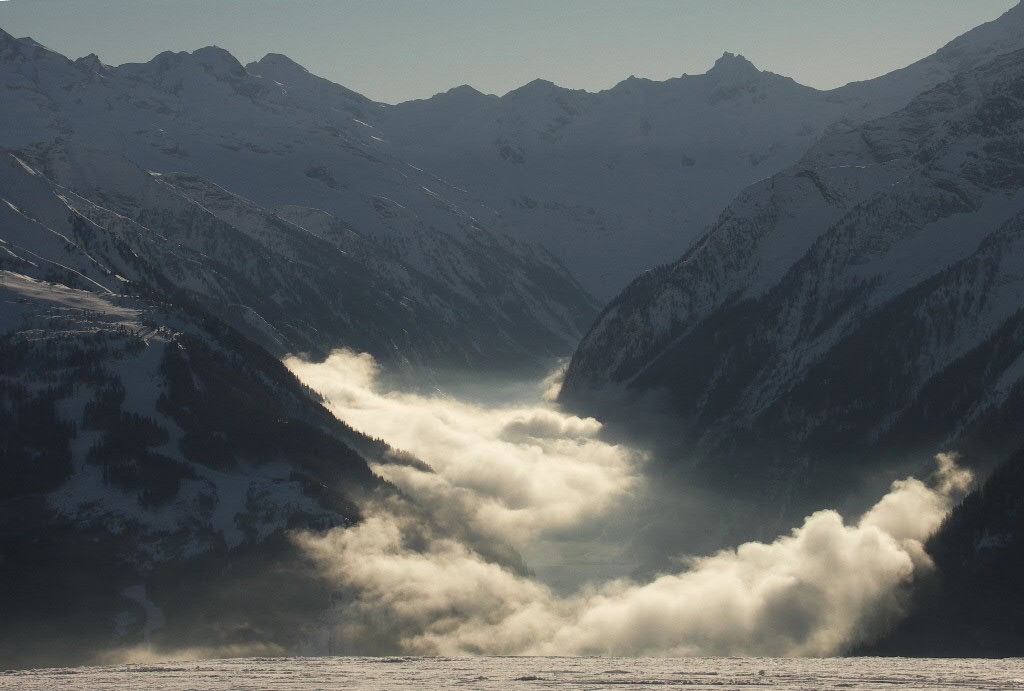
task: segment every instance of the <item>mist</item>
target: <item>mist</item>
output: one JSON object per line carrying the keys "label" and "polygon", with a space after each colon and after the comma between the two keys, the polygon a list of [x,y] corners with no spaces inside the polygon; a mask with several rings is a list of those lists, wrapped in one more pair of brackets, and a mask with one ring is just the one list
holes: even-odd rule
{"label": "mist", "polygon": [[[749,542],[702,557],[676,555],[673,568],[645,579],[634,577],[628,544],[634,508],[649,490],[644,475],[645,451],[603,440],[599,421],[562,412],[552,401],[553,378],[536,384],[536,401],[501,407],[472,403],[445,396],[382,389],[377,365],[368,355],[339,350],[320,365],[291,358],[286,363],[301,379],[324,395],[334,413],[354,427],[415,455],[430,465],[433,471],[406,465],[377,465],[374,469],[409,495],[365,505],[365,518],[358,526],[321,533],[299,532],[293,539],[344,596],[325,618],[325,634],[355,654],[702,655],[818,656],[838,654],[881,633],[901,616],[910,582],[933,566],[922,545],[971,482],[971,473],[958,468],[952,455],[940,455],[932,478],[899,480],[863,515],[848,521],[835,510],[815,511],[793,530],[769,542]],[[560,551],[588,568],[571,583],[557,568],[538,569],[532,558],[555,562]],[[493,557],[501,550],[480,547],[488,541],[511,546],[523,555],[528,569]],[[417,506],[452,518],[442,525],[424,521]],[[437,527],[463,522],[466,533]]]}
{"label": "mist", "polygon": [[381,389],[381,370],[370,355],[337,350],[322,364],[312,364],[290,357],[286,366],[327,399],[328,409],[359,431],[381,439],[427,463],[433,472],[409,465],[375,464],[373,470],[415,499],[416,503],[474,544],[489,543],[489,553],[496,553],[495,545],[508,545],[524,555],[533,570],[561,589],[574,589],[586,580],[627,574],[636,566],[619,534],[622,528],[619,517],[647,493],[642,472],[644,452],[600,439],[601,423],[562,412],[549,401],[558,383],[554,376],[533,384],[533,403],[499,405],[461,400],[438,392],[433,395]]}

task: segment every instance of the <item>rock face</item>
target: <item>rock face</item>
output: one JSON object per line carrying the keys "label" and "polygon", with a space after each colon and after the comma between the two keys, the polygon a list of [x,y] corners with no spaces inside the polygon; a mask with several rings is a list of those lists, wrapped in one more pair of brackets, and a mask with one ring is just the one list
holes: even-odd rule
{"label": "rock face", "polygon": [[849,131],[825,137],[794,166],[744,190],[683,258],[645,273],[608,305],[572,357],[561,400],[615,419],[621,400],[645,392],[662,392],[661,412],[670,411],[673,430],[691,457],[713,475],[779,497],[792,492],[825,500],[854,476],[927,455],[941,445],[971,440],[993,452],[1013,448],[1024,432],[1024,226],[1024,51],[1017,51],[963,73],[918,96],[902,110]]}
{"label": "rock face", "polygon": [[382,107],[354,93],[313,76],[282,56],[270,56],[245,68],[223,49],[207,48],[190,53],[163,53],[149,62],[112,68],[92,59],[70,61],[27,40],[18,40],[0,32],[0,83],[6,95],[0,119],[0,140],[24,165],[15,165],[2,196],[16,209],[43,202],[20,198],[21,188],[49,184],[53,196],[67,201],[72,215],[84,216],[89,238],[66,226],[66,213],[50,216],[47,227],[83,250],[99,268],[136,281],[138,275],[122,273],[124,261],[93,251],[117,235],[137,255],[212,311],[256,337],[275,352],[353,347],[370,351],[386,362],[481,368],[531,366],[569,351],[597,310],[595,302],[546,250],[515,239],[503,220],[468,193],[398,159],[382,145],[373,122]]}
{"label": "rock face", "polygon": [[888,75],[825,92],[805,87],[786,77],[758,69],[742,56],[725,53],[706,74],[686,75],[660,82],[632,77],[601,93],[576,92],[539,79],[499,98],[461,87],[435,97],[385,108],[378,127],[398,155],[476,193],[509,220],[520,237],[542,243],[564,263],[589,291],[607,301],[638,274],[681,255],[741,189],[795,164],[813,143],[829,131],[843,131],[903,107],[916,95],[962,71],[1024,46],[1024,8],[1017,6],[1003,16],[956,39],[934,55]]}

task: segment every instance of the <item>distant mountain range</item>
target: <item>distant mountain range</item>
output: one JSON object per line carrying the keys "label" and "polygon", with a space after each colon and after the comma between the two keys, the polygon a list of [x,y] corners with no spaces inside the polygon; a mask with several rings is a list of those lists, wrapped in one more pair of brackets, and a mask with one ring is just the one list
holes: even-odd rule
{"label": "distant mountain range", "polygon": [[[6,95],[0,115],[0,145],[5,145],[4,228],[21,229],[16,237],[4,236],[14,257],[70,267],[88,279],[105,285],[125,279],[162,290],[172,284],[276,353],[304,351],[322,353],[341,344],[371,352],[386,362],[475,369],[537,366],[569,351],[596,311],[597,304],[544,248],[516,240],[500,218],[466,193],[382,150],[373,127],[363,123],[379,107],[341,88],[288,87],[247,70],[220,48],[159,55],[147,64],[110,68],[89,57],[73,62],[30,41],[0,34],[0,86]],[[268,58],[251,69],[280,69],[280,59]]]}
{"label": "distant mountain range", "polygon": [[[376,124],[398,155],[476,193],[509,221],[519,237],[543,244],[569,268],[587,290],[607,301],[639,273],[681,255],[740,190],[793,164],[825,133],[845,130],[905,106],[914,96],[962,71],[981,65],[998,55],[1024,47],[1024,8],[1017,6],[998,19],[964,34],[931,56],[882,77],[823,92],[757,68],[741,56],[725,53],[705,75],[686,75],[660,82],[632,77],[601,93],[570,90],[539,79],[497,99],[464,86],[425,100],[385,108]],[[291,84],[291,75],[278,72],[274,79]]]}

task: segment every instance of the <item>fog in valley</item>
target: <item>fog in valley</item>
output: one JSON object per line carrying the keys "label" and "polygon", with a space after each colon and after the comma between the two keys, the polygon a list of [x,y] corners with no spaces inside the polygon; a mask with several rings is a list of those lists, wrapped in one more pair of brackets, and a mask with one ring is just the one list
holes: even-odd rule
{"label": "fog in valley", "polygon": [[648,452],[603,440],[601,423],[562,411],[551,399],[556,376],[535,384],[535,400],[486,405],[437,392],[432,395],[387,389],[379,383],[377,363],[367,355],[340,350],[318,365],[291,358],[286,363],[303,381],[324,395],[332,412],[369,436],[379,437],[428,464],[379,464],[373,468],[408,497],[369,504],[364,521],[352,528],[295,535],[296,541],[345,595],[327,618],[321,645],[354,653],[596,655],[831,655],[873,638],[900,615],[910,580],[931,568],[922,544],[971,482],[971,473],[958,468],[952,456],[940,455],[932,478],[900,480],[862,516],[844,517],[831,510],[818,511],[775,541],[747,543],[703,556],[676,554],[675,567],[646,579],[635,540],[651,490],[645,475]]}

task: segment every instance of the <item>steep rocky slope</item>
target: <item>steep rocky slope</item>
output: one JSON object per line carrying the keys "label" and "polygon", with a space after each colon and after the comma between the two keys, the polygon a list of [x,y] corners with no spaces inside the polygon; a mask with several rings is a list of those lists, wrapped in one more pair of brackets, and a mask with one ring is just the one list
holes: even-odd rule
{"label": "steep rocky slope", "polygon": [[621,402],[643,392],[661,392],[660,412],[670,411],[672,429],[688,456],[713,475],[761,493],[767,481],[771,498],[793,493],[825,501],[854,478],[906,461],[918,462],[940,446],[974,439],[978,458],[1021,443],[1024,300],[1024,188],[1024,50],[961,74],[918,97],[898,113],[823,139],[793,167],[746,189],[682,259],[643,274],[608,306],[574,354],[561,395],[564,401],[622,419]]}

